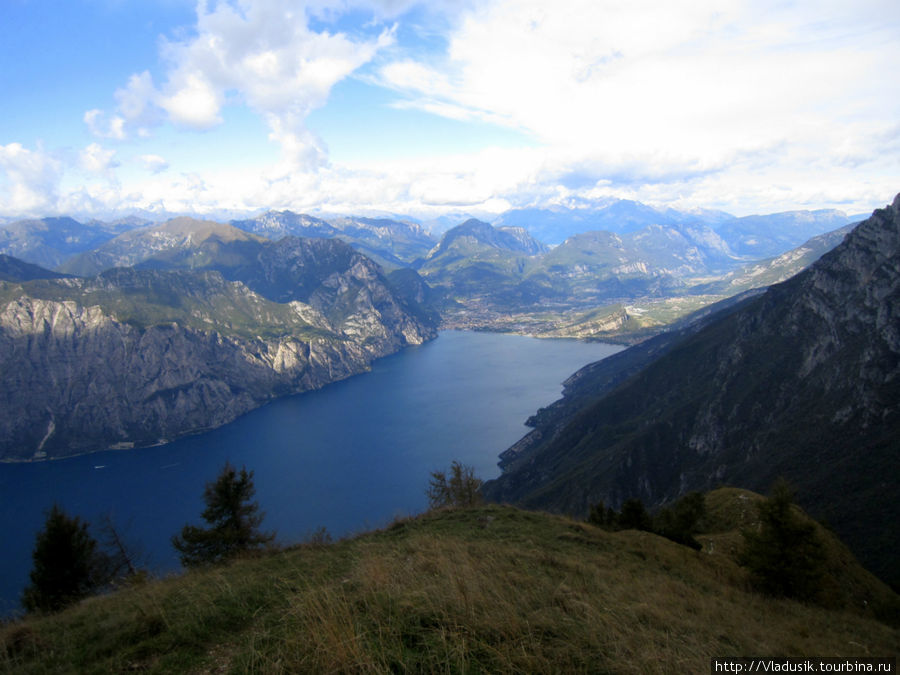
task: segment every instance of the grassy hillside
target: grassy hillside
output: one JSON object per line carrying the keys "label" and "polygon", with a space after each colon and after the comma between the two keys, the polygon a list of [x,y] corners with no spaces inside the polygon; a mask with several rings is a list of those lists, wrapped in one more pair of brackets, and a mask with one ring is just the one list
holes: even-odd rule
{"label": "grassy hillside", "polygon": [[745,655],[893,655],[900,644],[900,630],[877,619],[897,612],[898,597],[859,567],[833,537],[828,545],[832,573],[841,591],[832,595],[843,609],[828,609],[766,598],[749,591],[745,575],[732,559],[737,525],[753,520],[752,493],[722,489],[709,496],[709,523],[699,552],[645,532],[607,532],[571,519],[502,506],[434,512],[335,544],[309,544],[96,597],[55,616],[34,617],[0,628],[0,670],[19,673],[62,672],[518,672],[671,673],[708,672],[710,657]]}

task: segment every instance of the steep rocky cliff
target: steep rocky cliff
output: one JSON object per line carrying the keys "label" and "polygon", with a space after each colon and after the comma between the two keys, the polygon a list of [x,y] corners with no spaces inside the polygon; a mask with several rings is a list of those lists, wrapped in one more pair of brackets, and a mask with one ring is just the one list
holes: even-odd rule
{"label": "steep rocky cliff", "polygon": [[[436,336],[434,324],[416,308],[415,301],[394,291],[377,265],[340,242],[320,241],[310,247],[297,239],[272,250],[269,261],[256,266],[249,282],[227,279],[218,271],[112,269],[91,279],[56,279],[0,284],[0,459],[27,460],[166,441],[177,436],[221,425],[276,396],[309,390],[365,370],[374,359]],[[288,296],[275,300],[266,291]]]}
{"label": "steep rocky cliff", "polygon": [[900,194],[890,207],[877,211],[810,268],[663,350],[664,354],[615,381],[606,368],[596,368],[596,383],[588,371],[573,390],[587,392],[537,417],[535,435],[504,456],[505,474],[485,488],[490,498],[573,512],[584,512],[593,501],[616,505],[630,497],[639,497],[651,505],[662,504],[690,490],[710,488],[725,483],[765,492],[777,476],[786,476],[797,488],[799,501],[817,517],[827,519],[872,569],[888,576],[900,568],[896,545],[900,537],[900,508],[897,504],[895,482],[900,473]]}

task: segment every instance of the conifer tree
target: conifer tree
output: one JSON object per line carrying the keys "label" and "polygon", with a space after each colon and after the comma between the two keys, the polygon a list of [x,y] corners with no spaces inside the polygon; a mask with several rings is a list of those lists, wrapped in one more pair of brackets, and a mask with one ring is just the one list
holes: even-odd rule
{"label": "conifer tree", "polygon": [[218,562],[240,553],[260,548],[274,539],[274,533],[265,533],[258,530],[264,515],[258,512],[258,503],[251,500],[255,493],[252,471],[248,472],[244,466],[239,472],[230,463],[226,463],[215,481],[207,483],[204,492],[205,508],[201,515],[210,527],[204,528],[186,524],[180,534],[172,538],[173,545],[179,553],[182,565],[193,566]]}
{"label": "conifer tree", "polygon": [[815,600],[819,594],[824,571],[824,549],[812,522],[804,521],[793,509],[792,491],[784,480],[780,479],[773,486],[770,497],[758,505],[760,522],[758,529],[743,531],[744,545],[741,556],[741,563],[749,569],[753,584],[761,591],[771,595],[797,598],[803,600]]}
{"label": "conifer tree", "polygon": [[97,577],[99,557],[96,540],[88,533],[88,524],[77,517],[68,517],[58,505],[54,504],[48,513],[43,529],[38,532],[32,555],[33,567],[30,573],[30,583],[24,590],[22,601],[26,611],[56,611],[90,594],[102,582]]}
{"label": "conifer tree", "polygon": [[590,506],[589,514],[587,521],[593,525],[609,530],[615,529],[618,516],[614,509],[605,507],[604,501],[600,501]]}
{"label": "conifer tree", "polygon": [[640,499],[633,498],[623,502],[622,508],[617,520],[617,525],[619,529],[634,529],[648,531],[652,531],[652,521],[643,503]]}
{"label": "conifer tree", "polygon": [[693,492],[686,495],[669,507],[660,510],[653,519],[653,531],[671,540],[698,550],[702,548],[700,544],[693,536],[699,521],[705,514],[705,499],[703,494],[699,492]]}

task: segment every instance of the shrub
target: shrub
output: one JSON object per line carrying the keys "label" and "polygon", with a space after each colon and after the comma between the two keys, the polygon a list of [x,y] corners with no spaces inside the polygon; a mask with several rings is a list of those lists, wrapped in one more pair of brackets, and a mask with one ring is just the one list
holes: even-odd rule
{"label": "shrub", "polygon": [[587,520],[591,524],[601,528],[610,530],[615,529],[618,515],[612,508],[606,508],[603,502],[601,501],[590,507],[589,515]]}
{"label": "shrub", "polygon": [[702,493],[694,492],[683,497],[670,507],[662,509],[653,517],[648,514],[641,500],[635,498],[627,500],[623,503],[621,513],[606,507],[602,501],[591,506],[588,517],[588,522],[596,526],[609,530],[634,529],[653,532],[681,544],[697,549],[702,547],[693,537],[698,523],[705,513],[705,500]]}

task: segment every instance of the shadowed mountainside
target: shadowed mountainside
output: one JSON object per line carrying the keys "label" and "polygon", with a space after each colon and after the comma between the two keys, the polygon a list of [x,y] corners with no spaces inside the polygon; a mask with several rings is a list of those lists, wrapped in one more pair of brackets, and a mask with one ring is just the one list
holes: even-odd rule
{"label": "shadowed mountainside", "polygon": [[[574,513],[585,513],[592,502],[619,503],[635,496],[654,506],[692,490],[707,489],[726,482],[765,492],[776,476],[786,476],[798,491],[798,501],[815,516],[827,520],[870,568],[894,582],[900,562],[895,546],[900,534],[894,478],[900,474],[900,194],[891,206],[878,210],[810,268],[665,348],[663,355],[610,375],[611,364],[583,372],[575,395],[536,417],[536,429],[502,457],[503,475],[484,487],[491,499]],[[613,363],[639,362],[639,352],[618,354]]]}

